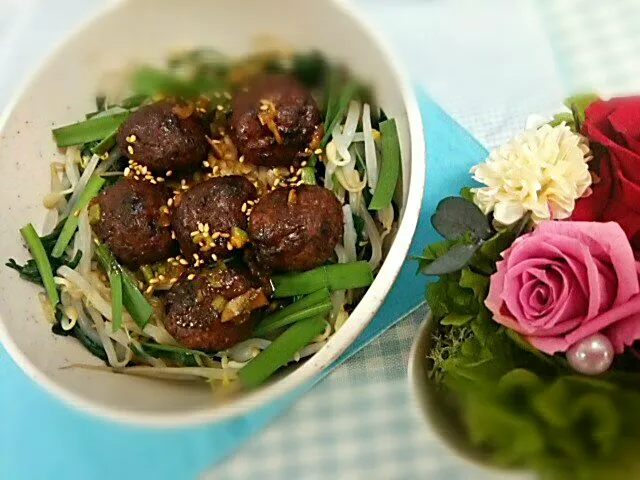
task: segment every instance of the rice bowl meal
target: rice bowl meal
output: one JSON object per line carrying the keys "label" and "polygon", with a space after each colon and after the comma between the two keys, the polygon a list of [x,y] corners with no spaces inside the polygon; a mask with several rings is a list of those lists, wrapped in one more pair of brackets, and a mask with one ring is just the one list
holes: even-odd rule
{"label": "rice bowl meal", "polygon": [[50,162],[51,184],[42,201],[49,214],[42,235],[26,218],[21,234],[32,256],[25,264],[10,258],[7,263],[24,279],[45,287],[38,295],[44,316],[54,334],[79,342],[105,365],[70,363],[69,368],[101,370],[166,379],[207,381],[215,388],[256,388],[282,367],[314,355],[343,326],[377,274],[397,226],[402,190],[402,161],[396,121],[386,116],[368,87],[346,69],[317,52],[264,52],[232,59],[210,49],[180,51],[170,56],[165,69],[141,65],[126,72],[121,83],[97,95],[95,109],[74,124],[53,127],[52,133],[60,154]]}

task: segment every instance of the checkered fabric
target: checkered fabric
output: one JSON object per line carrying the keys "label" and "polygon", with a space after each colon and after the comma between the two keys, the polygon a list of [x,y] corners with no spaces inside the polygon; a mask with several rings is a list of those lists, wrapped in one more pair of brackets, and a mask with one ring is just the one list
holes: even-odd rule
{"label": "checkered fabric", "polygon": [[[532,113],[550,113],[558,109],[566,93],[587,89],[607,93],[634,92],[640,85],[640,64],[633,55],[640,51],[640,2],[633,0],[606,2],[595,0],[534,1],[488,0],[481,2],[469,0],[387,2],[371,0],[359,0],[359,4],[374,23],[387,34],[415,79],[451,114],[489,148],[499,145],[523,127],[526,117]],[[205,474],[206,479],[248,478],[275,479],[293,478],[386,479],[482,479],[514,476],[484,470],[456,457],[423,422],[411,400],[406,380],[408,353],[414,332],[427,313],[423,305],[340,367],[299,401],[288,413],[246,444],[236,455]]]}

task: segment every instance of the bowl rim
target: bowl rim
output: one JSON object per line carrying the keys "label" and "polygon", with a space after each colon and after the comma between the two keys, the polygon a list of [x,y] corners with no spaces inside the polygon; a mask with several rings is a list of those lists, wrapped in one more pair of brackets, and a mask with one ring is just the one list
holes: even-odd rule
{"label": "bowl rim", "polygon": [[[358,12],[357,8],[341,0],[325,0],[334,5],[337,10],[364,31],[374,46],[385,58],[401,95],[407,114],[408,129],[410,134],[411,172],[403,216],[391,247],[374,281],[351,315],[360,318],[357,327],[340,329],[323,348],[294,370],[273,383],[249,392],[236,400],[215,406],[187,410],[183,412],[149,412],[106,406],[87,399],[59,384],[39,370],[11,338],[2,318],[0,318],[0,341],[13,360],[29,378],[55,397],[81,411],[109,420],[124,424],[155,428],[171,428],[199,426],[224,421],[262,408],[296,390],[308,388],[322,378],[322,372],[338,358],[355,340],[371,321],[383,302],[398,276],[410,247],[418,223],[426,179],[426,151],[422,119],[417,99],[408,75],[374,27]],[[0,116],[0,133],[4,129],[16,106],[42,70],[52,58],[77,36],[110,12],[125,5],[129,0],[118,0],[102,7],[60,40],[34,67],[20,88],[16,90]]]}

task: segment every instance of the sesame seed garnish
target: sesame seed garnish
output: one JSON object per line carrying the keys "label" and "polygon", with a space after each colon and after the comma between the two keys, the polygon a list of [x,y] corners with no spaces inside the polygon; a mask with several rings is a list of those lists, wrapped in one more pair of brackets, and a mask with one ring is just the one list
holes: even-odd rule
{"label": "sesame seed garnish", "polygon": [[149,284],[152,285],[159,283],[159,279],[157,278],[153,278],[149,280]]}
{"label": "sesame seed garnish", "polygon": [[133,155],[134,153],[133,147],[130,145],[128,145],[127,150],[129,153],[129,154]]}
{"label": "sesame seed garnish", "polygon": [[126,177],[130,175],[131,171],[130,167],[125,167],[124,172],[124,176]]}
{"label": "sesame seed garnish", "polygon": [[140,177],[138,175],[134,175],[134,180],[140,180]]}
{"label": "sesame seed garnish", "polygon": [[214,97],[219,98],[221,97],[221,93],[219,92],[214,92]]}
{"label": "sesame seed garnish", "polygon": [[145,291],[146,294],[151,294],[153,291],[154,290],[152,285],[150,285]]}
{"label": "sesame seed garnish", "polygon": [[215,232],[211,235],[212,240],[213,239],[214,240],[220,237],[221,236],[221,232],[217,231]]}
{"label": "sesame seed garnish", "polygon": [[269,107],[267,106],[269,105],[264,104],[260,106],[260,110],[263,111],[267,111]]}
{"label": "sesame seed garnish", "polygon": [[227,248],[229,251],[233,250],[233,244],[232,246],[231,242],[227,242]]}
{"label": "sesame seed garnish", "polygon": [[195,254],[194,252],[193,257],[196,261],[199,259],[199,255],[196,253]]}
{"label": "sesame seed garnish", "polygon": [[195,274],[192,273],[188,275],[187,278],[190,281],[194,279],[195,278]]}
{"label": "sesame seed garnish", "polygon": [[167,201],[167,204],[170,208],[173,204],[173,198],[169,198]]}
{"label": "sesame seed garnish", "polygon": [[221,105],[217,105],[216,108],[219,111],[223,111],[224,109],[225,108]]}
{"label": "sesame seed garnish", "polygon": [[293,182],[297,182],[298,178],[297,176],[294,176],[290,178],[290,182],[295,183]]}
{"label": "sesame seed garnish", "polygon": [[186,260],[182,258],[181,259],[180,257],[179,262],[181,265],[185,265],[185,266],[189,264],[190,263]]}
{"label": "sesame seed garnish", "polygon": [[247,208],[247,203],[243,203],[242,208],[241,206],[241,210],[243,213],[246,212]]}
{"label": "sesame seed garnish", "polygon": [[276,178],[274,181],[273,187],[274,185],[274,187],[278,186],[279,182],[280,184],[280,178]]}
{"label": "sesame seed garnish", "polygon": [[162,177],[156,177],[156,181],[160,183],[164,182],[166,180]]}
{"label": "sesame seed garnish", "polygon": [[178,277],[172,277],[169,281],[171,284],[176,283],[178,279],[176,278]]}
{"label": "sesame seed garnish", "polygon": [[160,281],[164,281],[165,280],[165,276],[161,274],[158,277],[158,278]]}
{"label": "sesame seed garnish", "polygon": [[217,255],[215,253],[211,255],[211,258],[215,261],[219,260],[218,259]]}
{"label": "sesame seed garnish", "polygon": [[322,149],[320,148],[318,148],[314,150],[314,154],[318,155],[322,153]]}
{"label": "sesame seed garnish", "polygon": [[157,184],[156,180],[152,178],[149,180],[151,184]]}
{"label": "sesame seed garnish", "polygon": [[238,160],[240,163],[244,163],[245,159],[244,155],[241,155]]}
{"label": "sesame seed garnish", "polygon": [[197,231],[194,231],[190,232],[190,236],[193,237],[197,236],[200,232],[196,230]]}
{"label": "sesame seed garnish", "polygon": [[232,98],[230,93],[226,91],[223,94],[225,98],[230,99]]}
{"label": "sesame seed garnish", "polygon": [[144,287],[144,283],[141,281],[139,281],[138,284],[138,288],[142,290]]}
{"label": "sesame seed garnish", "polygon": [[202,162],[202,164],[205,168],[209,168],[210,167],[210,163],[206,160]]}
{"label": "sesame seed garnish", "polygon": [[176,238],[175,232],[173,231],[171,231],[171,238],[175,240]]}
{"label": "sesame seed garnish", "polygon": [[303,161],[302,163],[301,161],[301,166],[303,167],[307,166],[307,161]]}
{"label": "sesame seed garnish", "polygon": [[167,177],[169,177],[173,174],[172,170],[168,170],[165,175]]}

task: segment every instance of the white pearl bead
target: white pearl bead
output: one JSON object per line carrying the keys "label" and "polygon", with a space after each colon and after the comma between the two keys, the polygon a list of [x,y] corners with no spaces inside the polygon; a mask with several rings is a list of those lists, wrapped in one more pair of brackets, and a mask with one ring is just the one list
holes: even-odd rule
{"label": "white pearl bead", "polygon": [[607,371],[613,362],[614,356],[614,350],[611,341],[605,336],[599,333],[590,336],[581,340],[570,347],[566,354],[569,365],[578,372],[587,375],[598,375]]}

